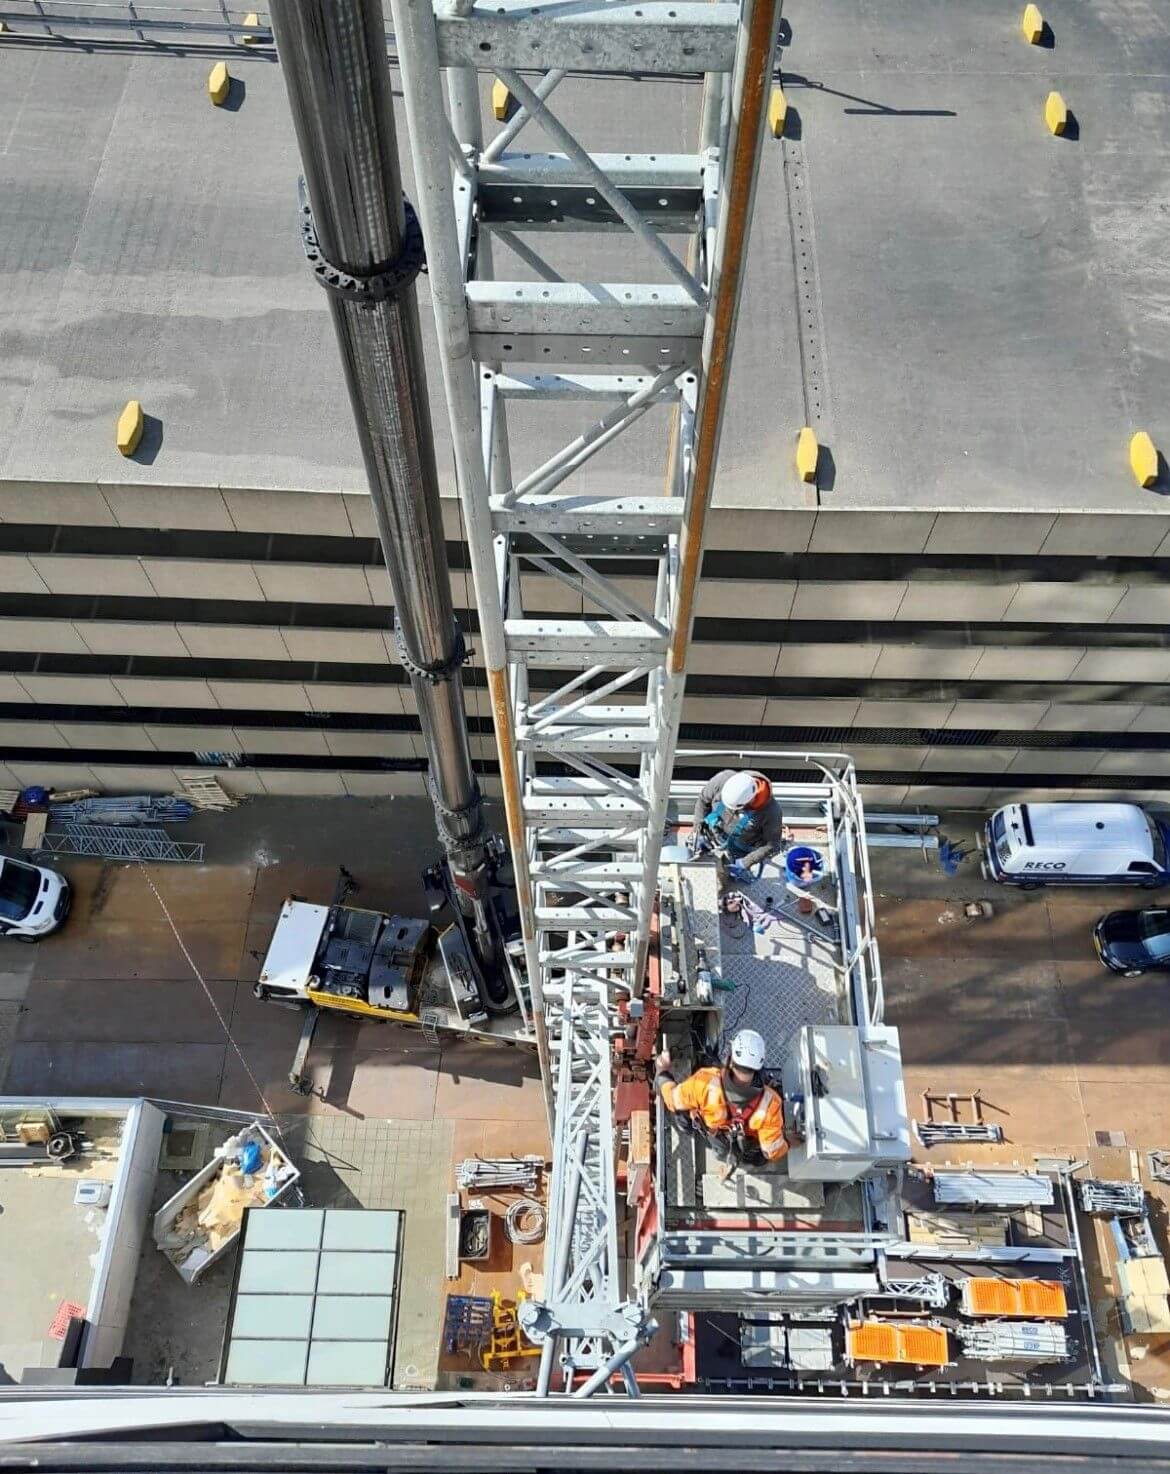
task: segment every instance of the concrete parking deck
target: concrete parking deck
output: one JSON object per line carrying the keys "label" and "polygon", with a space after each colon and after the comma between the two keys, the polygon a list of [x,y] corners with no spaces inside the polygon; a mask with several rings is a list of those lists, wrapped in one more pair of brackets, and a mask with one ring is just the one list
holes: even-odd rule
{"label": "concrete parking deck", "polygon": [[[790,0],[779,59],[789,105],[785,139],[766,143],[717,498],[722,506],[809,513],[792,461],[797,428],[815,425],[832,463],[821,490],[826,510],[895,508],[929,532],[932,510],[1099,511],[1162,519],[1161,499],[1136,487],[1125,457],[1134,428],[1170,445],[1165,112],[1170,81],[1170,27],[1158,5],[1068,0],[1054,20],[1053,46],[1027,46],[1019,33],[1019,7],[979,0]],[[37,40],[32,26],[1,38],[0,257],[5,263],[0,476],[12,484],[5,519],[38,482],[74,482],[79,502],[110,503],[102,522],[132,514],[136,486],[205,490],[207,513],[227,526],[237,488],[285,489],[362,494],[364,484],[321,295],[305,269],[295,228],[297,162],[282,81],[270,47],[234,51],[235,101],[231,110],[207,105],[205,57]],[[646,80],[638,88],[591,80],[561,86],[556,105],[592,148],[678,149],[698,113],[692,84]],[[660,453],[626,436],[603,463],[626,478],[631,495],[660,481]],[[152,417],[141,452],[124,462],[113,448],[113,419],[132,395]],[[596,238],[600,281],[639,277],[639,257],[622,234]],[[1063,90],[1077,126],[1058,140],[1043,125],[1044,98],[1053,87]],[[429,367],[441,472],[450,495],[450,457],[434,353]],[[537,238],[555,267],[567,249],[580,269],[584,246],[556,233]],[[349,530],[337,495],[322,497],[316,531]],[[535,126],[522,146],[547,147]]]}

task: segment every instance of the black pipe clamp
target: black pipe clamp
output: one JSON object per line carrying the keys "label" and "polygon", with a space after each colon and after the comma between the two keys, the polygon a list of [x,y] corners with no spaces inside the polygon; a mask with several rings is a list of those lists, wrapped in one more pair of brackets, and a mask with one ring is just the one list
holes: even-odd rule
{"label": "black pipe clamp", "polygon": [[382,263],[370,272],[359,276],[346,272],[330,263],[321,251],[303,178],[299,186],[302,246],[316,279],[323,288],[361,306],[370,306],[396,298],[412,285],[421,271],[425,270],[425,249],[421,226],[413,206],[407,197],[403,195],[404,229],[400,252],[395,261]]}

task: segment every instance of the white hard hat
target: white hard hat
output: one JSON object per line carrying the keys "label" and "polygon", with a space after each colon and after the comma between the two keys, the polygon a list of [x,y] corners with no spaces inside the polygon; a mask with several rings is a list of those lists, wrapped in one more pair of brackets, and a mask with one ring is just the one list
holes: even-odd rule
{"label": "white hard hat", "polygon": [[760,1033],[751,1029],[743,1029],[736,1033],[732,1041],[731,1050],[731,1060],[734,1065],[755,1071],[763,1067],[766,1054],[766,1044]]}
{"label": "white hard hat", "polygon": [[724,782],[721,792],[722,803],[727,807],[733,809],[745,808],[757,794],[757,779],[754,774],[744,771],[735,774]]}

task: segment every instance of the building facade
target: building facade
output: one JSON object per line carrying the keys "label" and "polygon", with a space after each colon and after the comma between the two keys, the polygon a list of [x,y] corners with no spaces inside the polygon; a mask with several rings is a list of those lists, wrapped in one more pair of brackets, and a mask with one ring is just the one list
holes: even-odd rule
{"label": "building facade", "polygon": [[[1054,51],[1028,46],[997,5],[887,3],[861,27],[848,3],[787,6],[778,72],[790,104],[783,138],[768,139],[684,717],[683,743],[836,748],[855,755],[865,794],[886,804],[980,805],[1018,794],[1162,793],[1170,776],[1170,520],[1165,485],[1138,487],[1126,459],[1136,429],[1170,447],[1170,185],[1161,125],[1170,84],[1170,36],[1154,14],[1110,0],[1069,3]],[[31,35],[0,38],[9,98],[0,237],[8,286],[0,323],[0,783],[171,789],[175,771],[208,764],[238,793],[371,794],[420,790],[418,720],[389,635],[392,612],[325,307],[300,258],[294,207],[297,165],[278,68],[268,47],[231,52],[244,91],[231,111],[207,105],[207,58],[127,45],[106,52],[40,44]],[[435,363],[429,372],[457,607],[474,644],[475,622]],[[643,491],[660,485],[664,441],[648,434],[599,457],[593,474]],[[644,85],[646,147],[668,147],[696,110],[686,84]],[[112,426],[129,397],[147,408],[147,435],[135,459],[117,456]],[[1078,136],[1053,139],[1043,125],[1044,96],[1063,77]],[[798,480],[792,454],[800,425],[816,428],[823,449],[815,488]],[[593,118],[593,147],[607,146],[606,89],[600,80],[563,105]],[[473,657],[470,706],[488,790],[495,748]],[[527,610],[579,611],[570,590],[548,577],[526,584]],[[512,449],[534,466],[574,428],[544,423]],[[598,274],[626,267],[622,238],[610,236]],[[551,229],[538,239],[549,270],[568,239]],[[531,249],[513,241],[517,275],[532,276]]]}

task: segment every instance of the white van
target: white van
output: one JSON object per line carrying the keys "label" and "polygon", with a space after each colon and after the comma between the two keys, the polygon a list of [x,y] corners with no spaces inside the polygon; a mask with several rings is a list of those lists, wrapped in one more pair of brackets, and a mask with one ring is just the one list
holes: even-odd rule
{"label": "white van", "polygon": [[56,930],[65,920],[71,901],[71,888],[63,875],[49,868],[33,865],[11,857],[0,857],[0,937],[7,936],[26,942],[36,941]]}
{"label": "white van", "polygon": [[990,879],[1031,889],[1053,884],[1126,884],[1155,887],[1170,883],[1170,872],[1167,868],[1168,832],[1164,824],[1135,804],[1116,803],[1067,802],[1011,805],[998,809],[986,823],[981,841],[984,874]]}

